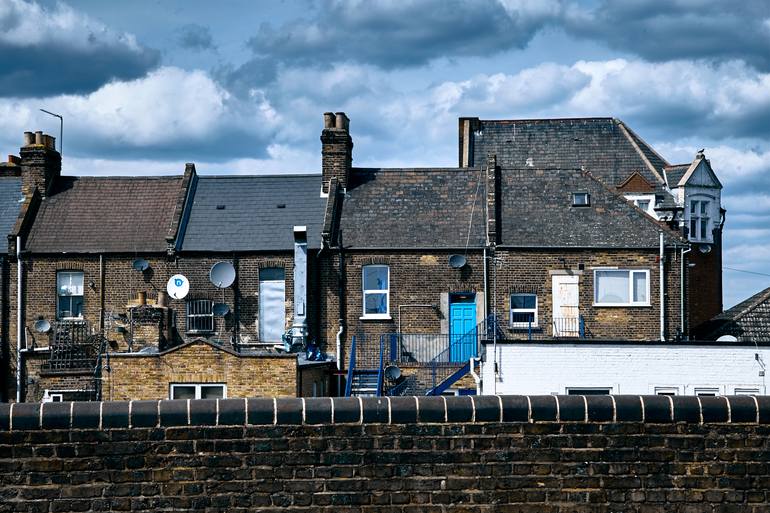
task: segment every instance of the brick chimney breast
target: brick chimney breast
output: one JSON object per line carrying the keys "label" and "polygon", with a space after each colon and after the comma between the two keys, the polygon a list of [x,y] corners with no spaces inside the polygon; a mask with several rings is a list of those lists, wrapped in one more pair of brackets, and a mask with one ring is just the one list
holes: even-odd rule
{"label": "brick chimney breast", "polygon": [[20,149],[20,159],[22,182],[22,192],[27,197],[31,197],[36,187],[44,199],[49,195],[56,181],[61,176],[61,155],[55,148],[55,138],[41,132],[24,132],[24,144]]}
{"label": "brick chimney breast", "polygon": [[331,177],[336,177],[343,188],[347,188],[352,166],[352,155],[353,143],[349,133],[349,120],[344,112],[332,113],[328,112],[324,114],[324,127],[321,134],[322,150],[322,194],[328,194]]}

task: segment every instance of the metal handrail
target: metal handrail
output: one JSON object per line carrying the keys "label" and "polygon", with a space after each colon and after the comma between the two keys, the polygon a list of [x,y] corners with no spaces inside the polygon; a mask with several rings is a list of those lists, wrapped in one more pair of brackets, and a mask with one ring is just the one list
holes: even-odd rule
{"label": "metal handrail", "polygon": [[356,336],[353,336],[351,344],[350,355],[347,377],[345,393],[345,397],[349,397],[351,396],[353,377],[353,372],[355,367],[356,359]]}

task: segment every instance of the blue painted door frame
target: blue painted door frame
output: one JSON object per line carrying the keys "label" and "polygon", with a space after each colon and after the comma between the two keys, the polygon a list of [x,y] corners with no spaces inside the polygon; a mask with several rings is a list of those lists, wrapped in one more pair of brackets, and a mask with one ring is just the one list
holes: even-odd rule
{"label": "blue painted door frame", "polygon": [[476,355],[476,329],[477,325],[476,314],[475,294],[472,293],[450,294],[450,334],[449,361],[454,362],[465,362],[471,357]]}

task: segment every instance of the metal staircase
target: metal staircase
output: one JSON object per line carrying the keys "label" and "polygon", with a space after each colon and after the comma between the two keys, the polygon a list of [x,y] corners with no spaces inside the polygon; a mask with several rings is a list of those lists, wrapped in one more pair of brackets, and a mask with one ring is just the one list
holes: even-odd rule
{"label": "metal staircase", "polygon": [[378,396],[378,391],[379,379],[378,381],[379,371],[376,369],[360,369],[353,372],[350,396]]}

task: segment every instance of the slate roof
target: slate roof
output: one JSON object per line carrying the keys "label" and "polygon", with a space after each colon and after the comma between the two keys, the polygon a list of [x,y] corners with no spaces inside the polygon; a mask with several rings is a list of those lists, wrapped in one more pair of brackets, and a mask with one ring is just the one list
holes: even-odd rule
{"label": "slate roof", "polygon": [[22,205],[21,181],[21,177],[0,177],[0,233],[7,235],[12,231]]}
{"label": "slate roof", "polygon": [[305,225],[308,231],[308,243],[311,248],[320,248],[320,235],[326,199],[320,197],[321,174],[307,175],[214,176],[199,177],[189,218],[184,233],[181,247],[182,251],[236,251],[293,250],[293,229],[294,225]]}
{"label": "slate roof", "polygon": [[[627,248],[654,248],[659,246],[659,233],[663,229],[667,241],[682,241],[676,233],[663,227],[591,175],[580,170],[560,169],[519,169],[501,168],[501,194],[502,194],[501,217],[498,221],[502,246],[524,247]],[[572,206],[572,192],[586,192],[590,194],[590,206]]]}
{"label": "slate roof", "polygon": [[[482,170],[474,168],[370,169],[354,168],[343,204],[340,223],[345,247],[364,248],[464,248],[467,240],[470,247],[482,247],[485,243],[485,218],[484,176]],[[471,237],[468,242],[469,224]]]}
{"label": "slate roof", "polygon": [[[647,144],[620,121],[613,118],[575,118],[571,119],[494,120],[479,120],[479,135],[471,134],[473,149],[470,165],[483,166],[488,154],[496,154],[498,165],[510,168],[529,168],[526,161],[532,158],[532,167],[539,169],[579,169],[582,165],[595,176],[611,187],[620,185],[634,172],[638,172],[661,192],[665,193],[665,185],[662,178],[662,168],[668,164]],[[650,170],[644,158],[655,168],[657,175]]]}
{"label": "slate roof", "polygon": [[706,339],[715,339],[723,335],[733,335],[741,342],[770,342],[770,288],[767,288],[718,315],[707,324],[711,334]]}
{"label": "slate roof", "polygon": [[27,239],[26,248],[35,253],[97,253],[104,252],[121,253],[164,252],[166,248],[165,238],[172,222],[178,196],[182,186],[182,176],[172,177],[60,177],[51,195],[41,202],[40,209]]}
{"label": "slate roof", "polygon": [[691,164],[683,164],[668,166],[665,169],[666,177],[668,181],[669,187],[676,188],[681,180],[688,170]]}

